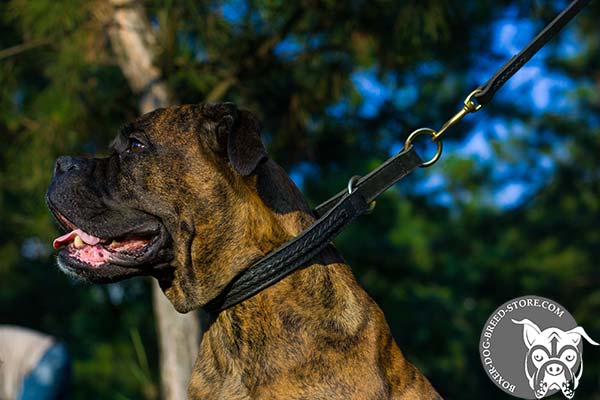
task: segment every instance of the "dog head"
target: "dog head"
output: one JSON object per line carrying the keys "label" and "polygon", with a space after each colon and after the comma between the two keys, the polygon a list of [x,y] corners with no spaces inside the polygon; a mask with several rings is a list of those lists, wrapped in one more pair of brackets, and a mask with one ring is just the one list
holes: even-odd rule
{"label": "dog head", "polygon": [[54,240],[54,247],[59,249],[58,264],[64,272],[97,283],[112,282],[138,275],[152,275],[158,278],[165,293],[179,311],[184,312],[204,304],[216,297],[250,259],[257,259],[273,248],[260,248],[262,239],[274,240],[286,234],[272,227],[273,232],[254,232],[261,229],[248,229],[255,221],[273,218],[265,212],[264,200],[259,194],[256,172],[268,158],[260,137],[260,123],[250,112],[238,110],[232,103],[219,104],[189,105],[156,110],[125,126],[112,144],[112,154],[103,158],[61,157],[57,159],[52,180],[47,193],[47,204],[66,234]]}
{"label": "dog head", "polygon": [[586,333],[582,327],[577,327],[565,332],[553,327],[542,330],[534,323],[526,318],[520,321],[512,320],[512,323],[523,325],[523,337],[527,350],[525,361],[525,371],[531,388],[535,393],[536,398],[542,398],[547,395],[548,391],[559,390],[569,399],[573,397],[583,370],[583,363],[579,347],[580,342],[582,337],[592,344],[597,345]]}

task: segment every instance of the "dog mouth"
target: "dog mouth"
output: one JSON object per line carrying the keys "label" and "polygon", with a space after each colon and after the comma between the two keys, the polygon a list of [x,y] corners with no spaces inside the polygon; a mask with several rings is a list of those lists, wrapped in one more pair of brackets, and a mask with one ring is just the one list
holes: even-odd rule
{"label": "dog mouth", "polygon": [[118,237],[110,239],[102,239],[87,233],[80,229],[74,229],[68,233],[59,237],[53,241],[53,247],[57,250],[66,249],[68,256],[86,264],[94,267],[102,265],[111,261],[118,261],[125,258],[139,259],[146,253],[154,242],[158,239],[158,235],[154,236],[150,235],[134,234],[131,236]]}
{"label": "dog mouth", "polygon": [[169,236],[161,223],[157,220],[147,221],[129,232],[110,235],[97,236],[80,228],[55,209],[51,208],[53,214],[66,233],[53,240],[53,247],[58,251],[58,264],[63,271],[99,283],[113,282],[137,275],[148,275],[165,266],[169,258]]}

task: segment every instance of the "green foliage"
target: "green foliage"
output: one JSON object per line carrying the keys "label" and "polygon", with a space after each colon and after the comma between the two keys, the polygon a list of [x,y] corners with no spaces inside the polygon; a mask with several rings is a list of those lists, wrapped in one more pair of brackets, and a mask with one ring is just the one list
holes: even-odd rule
{"label": "green foliage", "polygon": [[[513,297],[534,293],[561,302],[596,341],[600,333],[600,299],[598,265],[600,242],[600,130],[599,126],[600,6],[595,2],[578,20],[574,35],[584,50],[569,57],[560,56],[556,46],[549,49],[551,71],[571,77],[573,84],[569,96],[578,104],[574,113],[533,113],[501,99],[481,112],[499,119],[508,132],[506,139],[496,138],[491,127],[484,132],[493,145],[489,161],[459,155],[469,123],[451,132],[444,160],[431,169],[418,172],[380,198],[375,212],[357,221],[336,242],[362,283],[383,308],[397,340],[409,359],[421,368],[445,397],[466,399],[505,398],[483,375],[476,346],[483,323],[495,307]],[[303,171],[303,190],[313,205],[345,186],[349,176],[366,172],[388,157],[391,148],[401,142],[409,130],[423,125],[437,126],[455,111],[460,99],[480,82],[471,73],[479,61],[496,57],[490,49],[492,23],[511,6],[538,24],[551,18],[554,8],[534,2],[449,1],[395,2],[385,0],[294,2],[252,0],[227,2],[147,2],[147,11],[157,34],[156,61],[169,85],[182,103],[224,99],[237,102],[261,115],[271,156],[289,171]],[[108,46],[105,2],[13,1],[0,3],[0,209],[0,322],[29,326],[55,335],[67,342],[74,357],[74,398],[156,398],[158,377],[156,343],[148,282],[138,279],[106,287],[77,285],[54,268],[49,242],[57,233],[43,200],[56,155],[102,152],[120,125],[136,115],[138,94],[130,92]],[[363,100],[352,79],[356,71],[371,71],[393,91],[413,86],[418,94],[413,102],[387,99],[374,115],[361,114]],[[527,180],[536,190],[516,209],[500,208],[490,199],[501,184],[516,179]],[[598,399],[600,363],[597,351],[587,348],[585,373],[577,396]],[[442,186],[424,191],[419,185],[437,173],[445,178]],[[548,174],[540,169],[540,159],[547,156],[555,166]],[[501,162],[510,168],[506,178],[495,176]],[[433,61],[440,66],[429,71],[420,67]],[[435,200],[442,195],[451,200],[449,206]],[[26,45],[8,55],[1,50]]]}

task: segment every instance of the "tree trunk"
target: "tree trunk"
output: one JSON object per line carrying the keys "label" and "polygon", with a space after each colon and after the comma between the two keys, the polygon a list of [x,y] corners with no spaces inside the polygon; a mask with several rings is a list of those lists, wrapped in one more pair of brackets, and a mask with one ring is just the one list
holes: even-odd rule
{"label": "tree trunk", "polygon": [[[155,42],[152,30],[141,2],[126,0],[109,0],[112,9],[112,21],[109,25],[109,37],[119,64],[133,91],[140,94],[139,109],[142,114],[159,107],[164,107],[172,104],[172,99],[158,69],[153,63],[153,49]],[[183,400],[187,398],[187,387],[194,362],[199,350],[200,330],[199,320],[197,312],[191,312],[187,314],[179,314],[163,294],[156,280],[153,279],[152,290],[153,304],[158,333],[162,398],[166,400]]]}

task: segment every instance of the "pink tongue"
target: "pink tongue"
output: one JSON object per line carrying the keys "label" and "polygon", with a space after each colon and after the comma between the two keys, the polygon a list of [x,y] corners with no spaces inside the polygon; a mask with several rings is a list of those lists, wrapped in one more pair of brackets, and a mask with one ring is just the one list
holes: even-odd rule
{"label": "pink tongue", "polygon": [[53,246],[55,249],[59,249],[64,246],[69,244],[70,242],[74,240],[75,236],[79,236],[84,242],[90,245],[95,245],[101,241],[101,239],[86,233],[80,229],[76,229],[64,235],[57,238],[53,241]]}

